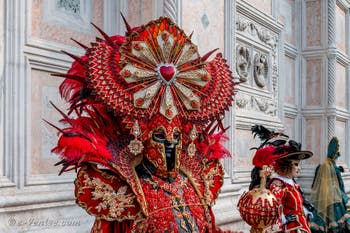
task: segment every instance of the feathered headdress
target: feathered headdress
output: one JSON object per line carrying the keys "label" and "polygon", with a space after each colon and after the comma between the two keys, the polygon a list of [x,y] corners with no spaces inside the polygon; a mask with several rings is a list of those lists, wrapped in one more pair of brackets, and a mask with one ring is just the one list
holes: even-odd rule
{"label": "feathered headdress", "polygon": [[[185,144],[192,154],[199,150],[206,158],[218,158],[229,154],[227,150],[218,148],[224,138],[223,133],[226,129],[222,125],[223,116],[233,100],[234,86],[233,77],[225,60],[219,52],[212,61],[207,61],[215,50],[201,56],[189,37],[174,23],[170,19],[163,17],[136,28],[132,28],[128,25],[123,17],[127,29],[126,36],[109,36],[96,26],[104,39],[99,38],[89,47],[77,42],[86,52],[84,56],[80,57],[64,52],[75,60],[67,74],[53,74],[65,78],[59,89],[62,97],[71,104],[67,114],[60,111],[63,117],[62,122],[69,126],[64,129],[58,129],[61,134],[58,144],[53,151],[62,155],[63,171],[76,168],[84,161],[95,162],[107,167],[123,166],[123,163],[136,163],[142,150],[142,141],[149,137],[149,133],[160,122],[178,126],[183,131]],[[222,132],[215,133],[217,129]]]}
{"label": "feathered headdress", "polygon": [[301,151],[301,144],[296,142],[293,140],[287,140],[290,138],[285,134],[281,133],[270,130],[261,125],[254,125],[251,129],[254,136],[254,139],[257,135],[263,143],[257,148],[251,148],[257,150],[253,158],[253,165],[257,167],[261,167],[264,165],[270,165],[278,159],[288,159],[286,158],[293,159],[291,158],[300,159],[306,159],[312,156],[312,152],[308,151]]}

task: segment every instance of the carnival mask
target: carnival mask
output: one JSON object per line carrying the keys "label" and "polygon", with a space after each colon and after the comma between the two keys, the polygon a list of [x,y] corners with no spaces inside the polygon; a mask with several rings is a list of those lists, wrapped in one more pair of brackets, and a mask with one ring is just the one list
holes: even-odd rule
{"label": "carnival mask", "polygon": [[179,164],[179,155],[182,147],[181,138],[181,134],[177,127],[166,127],[160,126],[150,133],[150,137],[146,144],[147,149],[144,156],[155,166],[156,170],[156,174],[160,176],[167,176],[169,172],[177,172]]}

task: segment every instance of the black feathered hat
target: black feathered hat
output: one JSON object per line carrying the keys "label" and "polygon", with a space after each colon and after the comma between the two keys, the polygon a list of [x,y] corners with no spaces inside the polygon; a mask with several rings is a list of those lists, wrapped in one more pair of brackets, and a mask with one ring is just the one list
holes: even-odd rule
{"label": "black feathered hat", "polygon": [[251,130],[255,138],[257,135],[261,139],[262,143],[258,148],[251,148],[257,150],[253,158],[253,165],[257,167],[261,167],[264,165],[270,165],[277,160],[282,159],[306,159],[312,156],[314,154],[310,151],[305,151],[301,150],[301,144],[296,142],[293,140],[289,140],[289,136],[285,134],[273,131],[268,129],[261,125],[253,125]]}

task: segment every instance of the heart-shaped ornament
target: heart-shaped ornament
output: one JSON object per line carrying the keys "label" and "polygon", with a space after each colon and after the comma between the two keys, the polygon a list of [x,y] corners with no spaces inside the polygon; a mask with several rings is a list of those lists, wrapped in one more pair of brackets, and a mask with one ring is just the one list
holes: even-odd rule
{"label": "heart-shaped ornament", "polygon": [[159,72],[163,79],[167,81],[168,82],[172,79],[175,73],[175,67],[172,65],[162,65],[161,67],[160,65]]}

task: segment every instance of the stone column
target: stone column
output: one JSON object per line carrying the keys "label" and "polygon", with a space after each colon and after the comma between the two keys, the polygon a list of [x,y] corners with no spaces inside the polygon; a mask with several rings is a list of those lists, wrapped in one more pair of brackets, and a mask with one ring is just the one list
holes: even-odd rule
{"label": "stone column", "polygon": [[328,23],[327,27],[328,31],[328,44],[327,48],[328,52],[327,54],[328,64],[328,75],[327,98],[327,113],[328,117],[327,118],[328,123],[327,132],[328,140],[335,135],[335,125],[336,119],[335,114],[335,93],[336,71],[336,57],[337,53],[336,46],[336,17],[335,13],[336,7],[336,0],[329,0],[327,5],[328,19]]}
{"label": "stone column", "polygon": [[164,1],[163,10],[163,15],[167,17],[168,17],[178,24],[181,25],[181,16],[180,12],[181,8],[181,0],[166,0]]}

